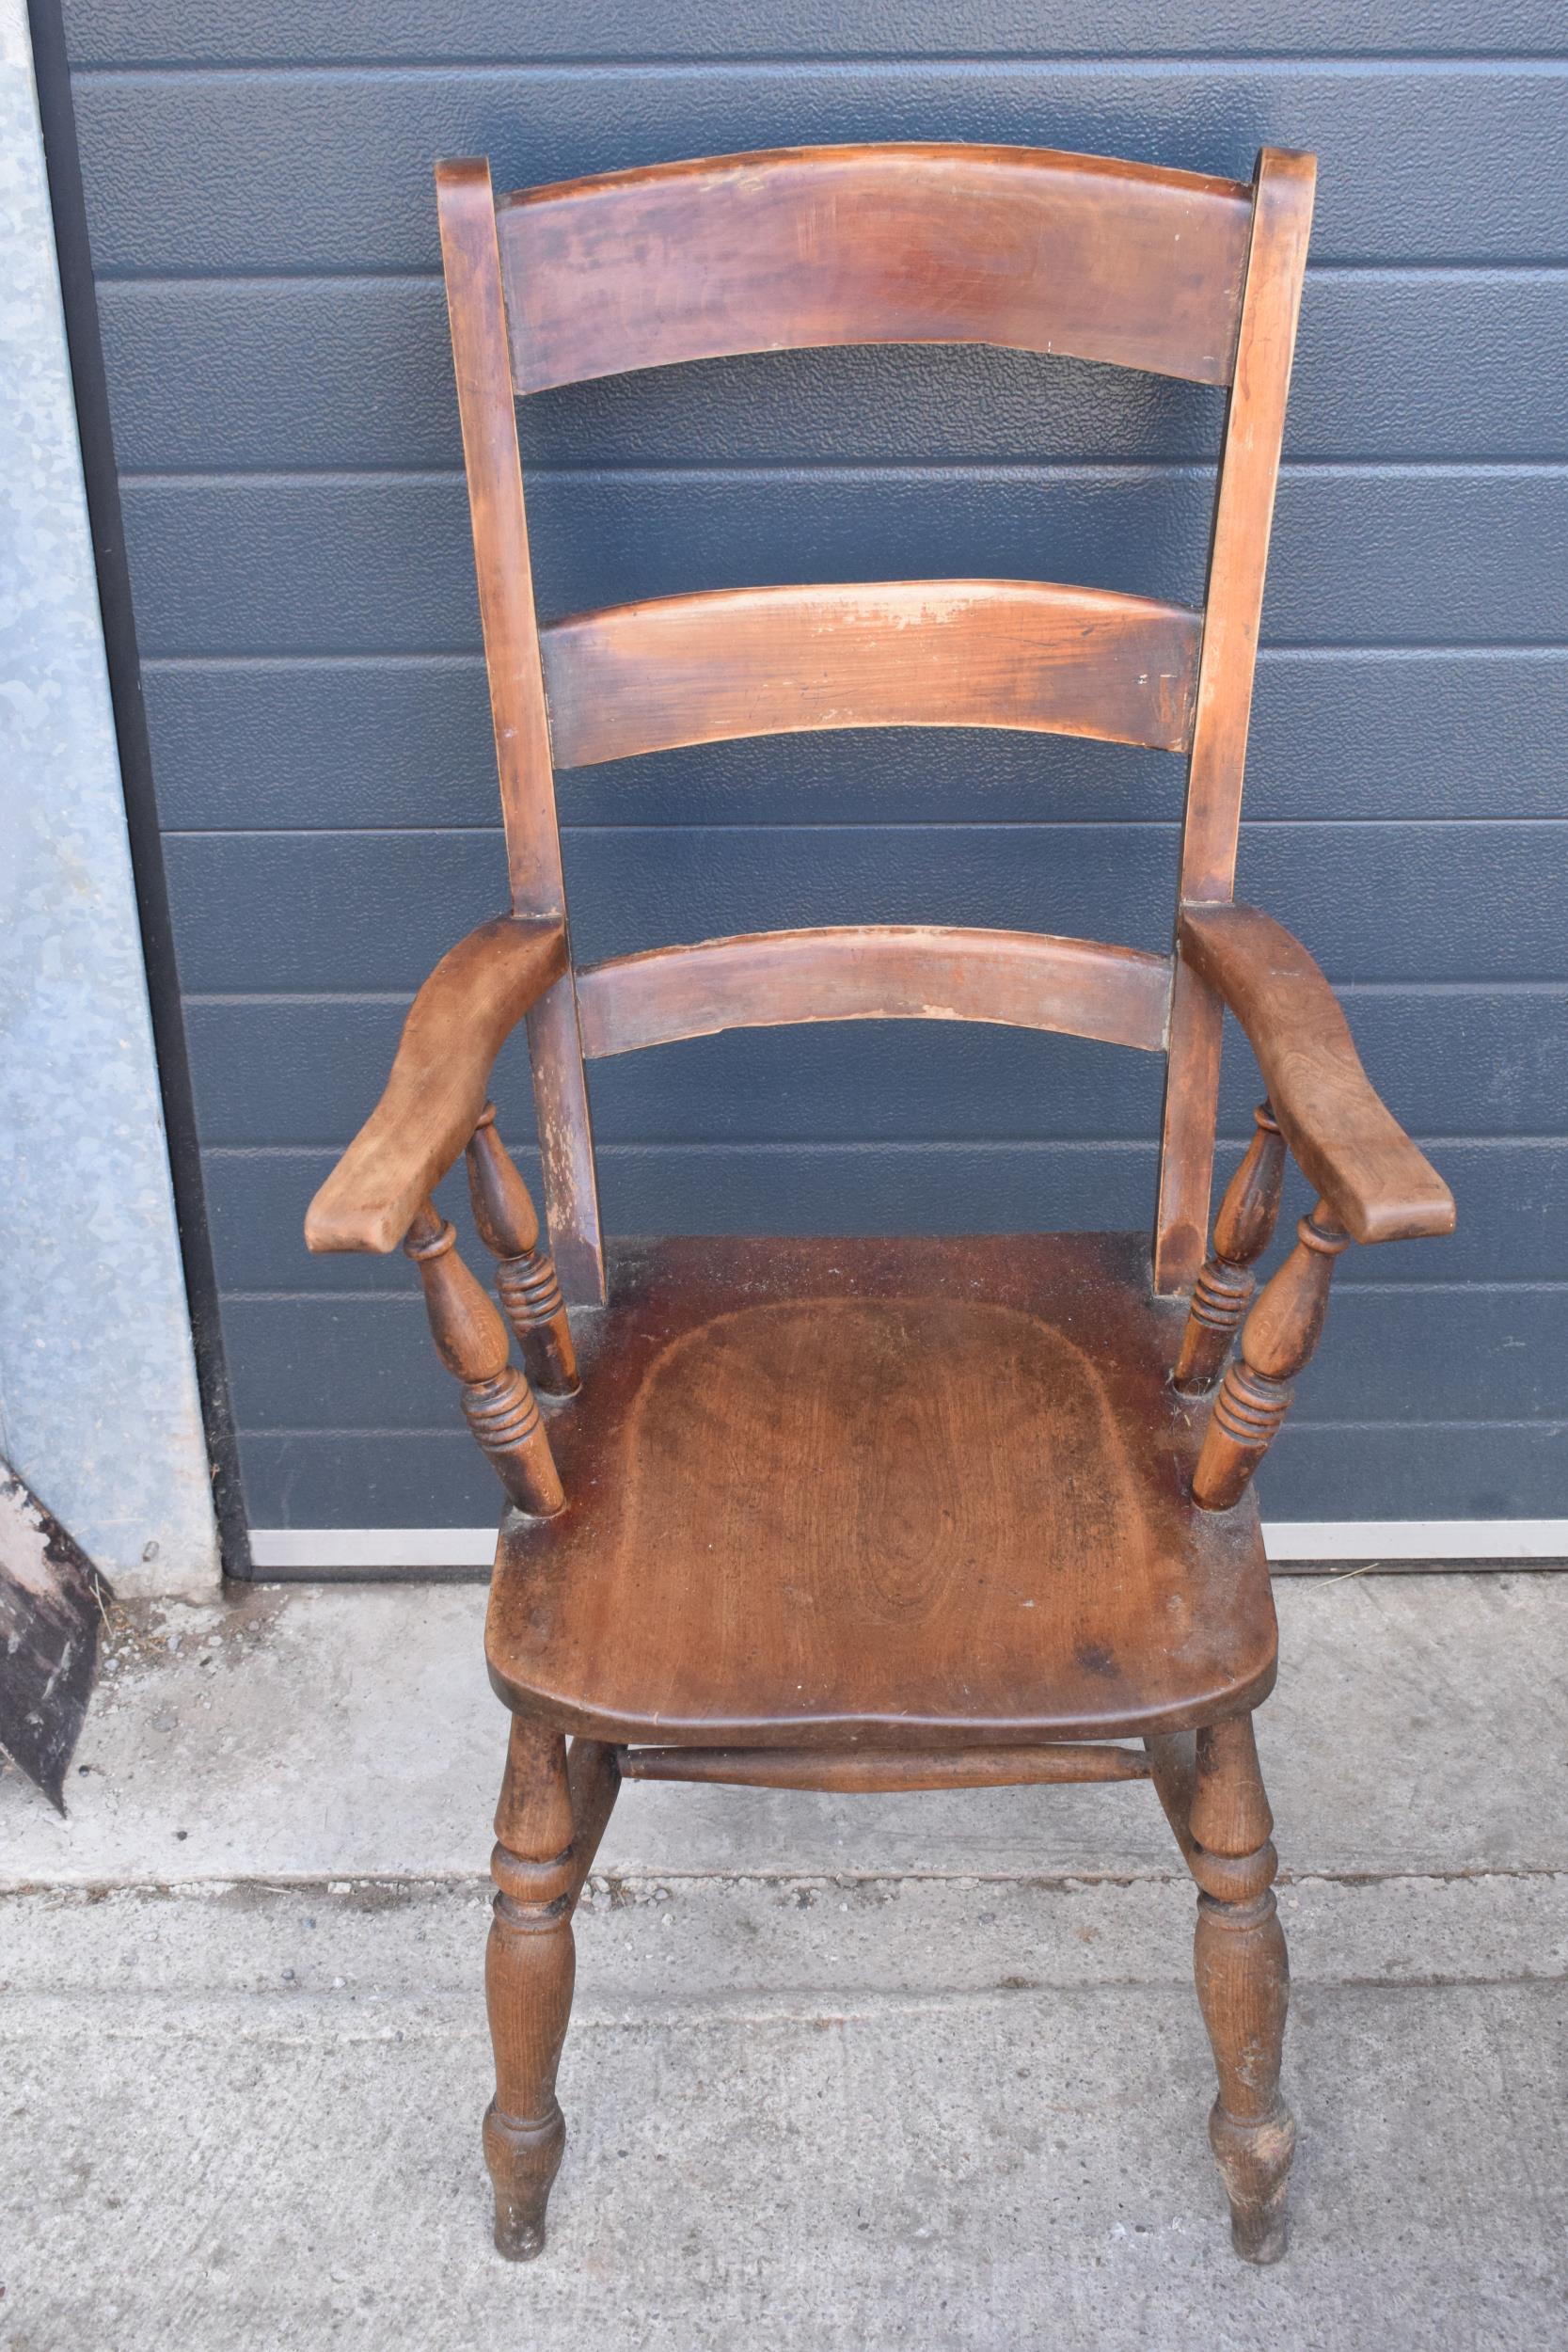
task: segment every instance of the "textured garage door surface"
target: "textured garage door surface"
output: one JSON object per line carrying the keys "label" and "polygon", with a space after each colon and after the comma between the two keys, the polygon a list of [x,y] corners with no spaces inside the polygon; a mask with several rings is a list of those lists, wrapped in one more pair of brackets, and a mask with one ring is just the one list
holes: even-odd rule
{"label": "textured garage door surface", "polygon": [[[1459,1196],[1457,1239],[1359,1254],[1344,1266],[1323,1357],[1264,1477],[1271,1518],[1533,1518],[1568,1513],[1568,1044],[1563,741],[1568,740],[1568,88],[1552,0],[1175,5],[1047,0],[71,0],[68,23],[155,760],[251,1518],[261,1526],[478,1525],[497,1500],[428,1348],[404,1262],[306,1258],[303,1203],[375,1095],[409,993],[446,945],[499,905],[503,878],[429,170],[434,156],[488,151],[502,187],[693,153],[851,138],[963,138],[1077,147],[1245,176],[1263,140],[1317,150],[1322,189],[1271,574],[1239,887],[1298,930],[1341,987],[1370,1070]],[[1054,578],[1198,597],[1219,395],[1083,365],[983,351],[773,356],[592,385],[524,405],[544,610],[705,585],[948,573]],[[566,867],[582,956],[762,925],[909,919],[1052,929],[1166,945],[1182,771],[1164,755],[961,733],[806,738],[673,753],[563,780]],[[880,1025],[744,1034],[599,1066],[593,1080],[609,1224],[624,1231],[975,1229],[1138,1223],[1149,1211],[1160,1070],[1150,1058],[1020,1033]],[[1238,1041],[1227,1053],[1227,1168],[1257,1083]],[[511,1132],[528,1136],[527,1080],[513,1054],[499,1089]]]}

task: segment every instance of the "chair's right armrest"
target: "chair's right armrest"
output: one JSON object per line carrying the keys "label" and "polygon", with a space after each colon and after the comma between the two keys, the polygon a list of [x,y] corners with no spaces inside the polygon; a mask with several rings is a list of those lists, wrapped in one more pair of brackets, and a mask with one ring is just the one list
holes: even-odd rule
{"label": "chair's right armrest", "polygon": [[305,1227],[306,1247],[313,1253],[345,1251],[388,1252],[400,1246],[424,1199],[464,1151],[483,1109],[494,1062],[509,1034],[568,967],[563,922],[551,917],[499,917],[471,932],[444,957],[417,994],[404,1025],[387,1088],[375,1108],[309,1205]]}
{"label": "chair's right armrest", "polygon": [[1239,1022],[1257,1057],[1275,1113],[1296,1162],[1348,1232],[1360,1243],[1447,1234],[1454,1230],[1455,1208],[1449,1187],[1385,1106],[1364,1072],[1338,999],[1313,958],[1280,924],[1253,907],[1230,903],[1183,905],[1179,921],[1179,953],[1216,991]]}

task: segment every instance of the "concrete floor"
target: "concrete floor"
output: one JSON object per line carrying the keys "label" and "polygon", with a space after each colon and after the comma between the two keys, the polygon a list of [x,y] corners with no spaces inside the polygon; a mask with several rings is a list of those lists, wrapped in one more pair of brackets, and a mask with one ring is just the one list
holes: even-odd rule
{"label": "concrete floor", "polygon": [[1568,2313],[1568,1576],[1293,1580],[1279,1587],[1285,1672],[1262,1722],[1295,1983],[1287,2079],[1302,2125],[1291,2255],[1266,2273],[1233,2261],[1203,2132],[1212,2077],[1188,1974],[1192,1894],[1147,1787],[854,1800],[640,1787],[625,1792],[580,1917],[578,2001],[561,2084],[571,2137],[544,2260],[514,2269],[490,2251],[476,2125],[488,2088],[480,1975],[487,1844],[503,1722],[483,1681],[477,1587],[258,1590],[223,1608],[146,1610],[118,1621],[64,1824],[13,1774],[0,1782],[0,2344],[9,2351],[314,2352],[314,2347],[842,2352],[1043,2346],[1086,2352],[1561,2352]]}

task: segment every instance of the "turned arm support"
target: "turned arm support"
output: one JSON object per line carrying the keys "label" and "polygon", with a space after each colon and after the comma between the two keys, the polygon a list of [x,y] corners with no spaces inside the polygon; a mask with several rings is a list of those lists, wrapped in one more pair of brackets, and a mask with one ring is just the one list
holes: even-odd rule
{"label": "turned arm support", "polygon": [[1447,1234],[1455,1223],[1449,1189],[1384,1106],[1366,1076],[1337,1000],[1313,958],[1273,919],[1246,906],[1205,904],[1181,909],[1178,952],[1232,1010],[1251,1043],[1270,1094],[1256,1115],[1257,1131],[1216,1218],[1212,1251],[1197,1280],[1174,1380],[1179,1390],[1198,1393],[1216,1377],[1253,1290],[1253,1266],[1269,1244],[1279,1206],[1285,1145],[1321,1196],[1311,1216],[1299,1221],[1294,1248],[1253,1305],[1211,1412],[1194,1478],[1194,1498],[1204,1509],[1226,1510],[1240,1500],[1287,1415],[1293,1380],[1310,1359],[1322,1332],[1334,1264],[1350,1243]]}
{"label": "turned arm support", "polygon": [[377,1105],[311,1203],[306,1221],[306,1242],[311,1252],[391,1251],[402,1243],[423,1201],[467,1147],[485,1107],[491,1069],[510,1032],[566,970],[565,931],[558,917],[500,917],[478,928],[446,955],[419,992],[406,1019],[388,1085]]}
{"label": "turned arm support", "polygon": [[1273,1113],[1293,1157],[1338,1223],[1352,1239],[1364,1243],[1448,1234],[1454,1228],[1454,1205],[1449,1189],[1385,1107],[1366,1076],[1337,999],[1314,959],[1281,926],[1260,912],[1242,905],[1189,904],[1180,914],[1178,946],[1182,960],[1215,990],[1237,1019],[1251,1045],[1265,1081]]}
{"label": "turned arm support", "polygon": [[1323,1331],[1335,1263],[1351,1239],[1336,1221],[1326,1201],[1320,1200],[1311,1215],[1298,1220],[1294,1248],[1257,1298],[1243,1327],[1240,1355],[1228,1365],[1211,1411],[1194,1479],[1194,1500],[1205,1510],[1227,1510],[1240,1500],[1283,1422],[1291,1401],[1293,1380],[1310,1359]]}
{"label": "turned arm support", "polygon": [[1285,1152],[1283,1136],[1267,1102],[1255,1110],[1255,1132],[1243,1160],[1227,1189],[1214,1223],[1212,1251],[1196,1281],[1180,1352],[1173,1377],[1178,1391],[1200,1393],[1218,1376],[1255,1286],[1254,1265],[1273,1238],[1282,1197]]}
{"label": "turned arm support", "polygon": [[470,1197],[480,1237],[498,1262],[497,1279],[502,1306],[536,1386],[554,1395],[572,1395],[578,1386],[576,1352],[567,1313],[552,1259],[541,1246],[541,1225],[531,1197],[496,1131],[494,1104],[485,1104],[466,1148]]}
{"label": "turned arm support", "polygon": [[511,1364],[508,1328],[488,1295],[456,1252],[454,1231],[427,1198],[418,1207],[402,1247],[418,1267],[436,1346],[444,1366],[460,1382],[463,1410],[475,1438],[518,1509],[538,1516],[549,1516],[562,1507],[564,1497],[537,1404],[527,1378]]}

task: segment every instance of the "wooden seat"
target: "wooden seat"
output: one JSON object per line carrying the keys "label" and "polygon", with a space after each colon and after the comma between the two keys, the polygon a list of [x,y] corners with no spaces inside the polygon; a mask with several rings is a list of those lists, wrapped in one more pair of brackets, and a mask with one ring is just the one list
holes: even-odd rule
{"label": "wooden seat", "polygon": [[[1374,1095],[1323,974],[1279,923],[1233,900],[1242,788],[1270,528],[1315,178],[1311,158],[1266,149],[1252,183],[1040,150],[898,144],[673,163],[497,199],[483,162],[437,167],[440,226],[507,853],[510,907],[450,951],[416,996],[384,1095],[308,1212],[311,1249],[406,1249],[472,1431],[507,1489],[487,1631],[491,1678],[512,1712],[486,1977],[497,2091],[483,2130],[501,2252],[536,2255],[566,2132],[554,2090],[574,1979],[572,1913],[624,1778],[860,1790],[1151,1778],[1199,1895],[1195,1976],[1219,2082],[1210,2132],[1243,2257],[1279,2258],[1294,2127],[1278,2089],[1288,1979],[1252,1712],[1275,1677],[1275,1633],[1252,1484],[1323,1328],[1334,1264],[1348,1247],[1451,1231],[1449,1189]],[[609,373],[844,342],[969,342],[1085,358],[1228,388],[1203,612],[1118,591],[986,578],[728,588],[606,607],[540,627],[533,596],[515,398]],[[1058,732],[1185,756],[1186,801],[1170,953],[1029,931],[893,925],[756,932],[575,963],[567,929],[554,771],[758,734],[916,724]],[[585,1065],[738,1025],[850,1020],[991,1021],[1165,1057],[1152,1234],[871,1241],[683,1240],[605,1247]],[[1223,1023],[1228,1009],[1254,1049],[1268,1094],[1208,1236]],[[548,1239],[487,1102],[497,1053],[526,1021]],[[432,1193],[462,1157],[500,1309],[461,1261]],[[1279,1268],[1253,1299],[1291,1152],[1317,1196]]]}
{"label": "wooden seat", "polygon": [[1183,1311],[1149,1298],[1147,1245],[1138,1235],[944,1240],[680,1240],[612,1247],[609,1307],[578,1319],[579,1396],[546,1418],[567,1504],[544,1523],[515,1517],[503,1527],[486,1641],[492,1677],[508,1705],[613,1743],[974,1745],[1149,1733],[1191,1726],[1260,1699],[1273,1680],[1275,1624],[1252,1500],[1222,1515],[1196,1509],[1190,1494],[1203,1415],[1168,1379]]}

